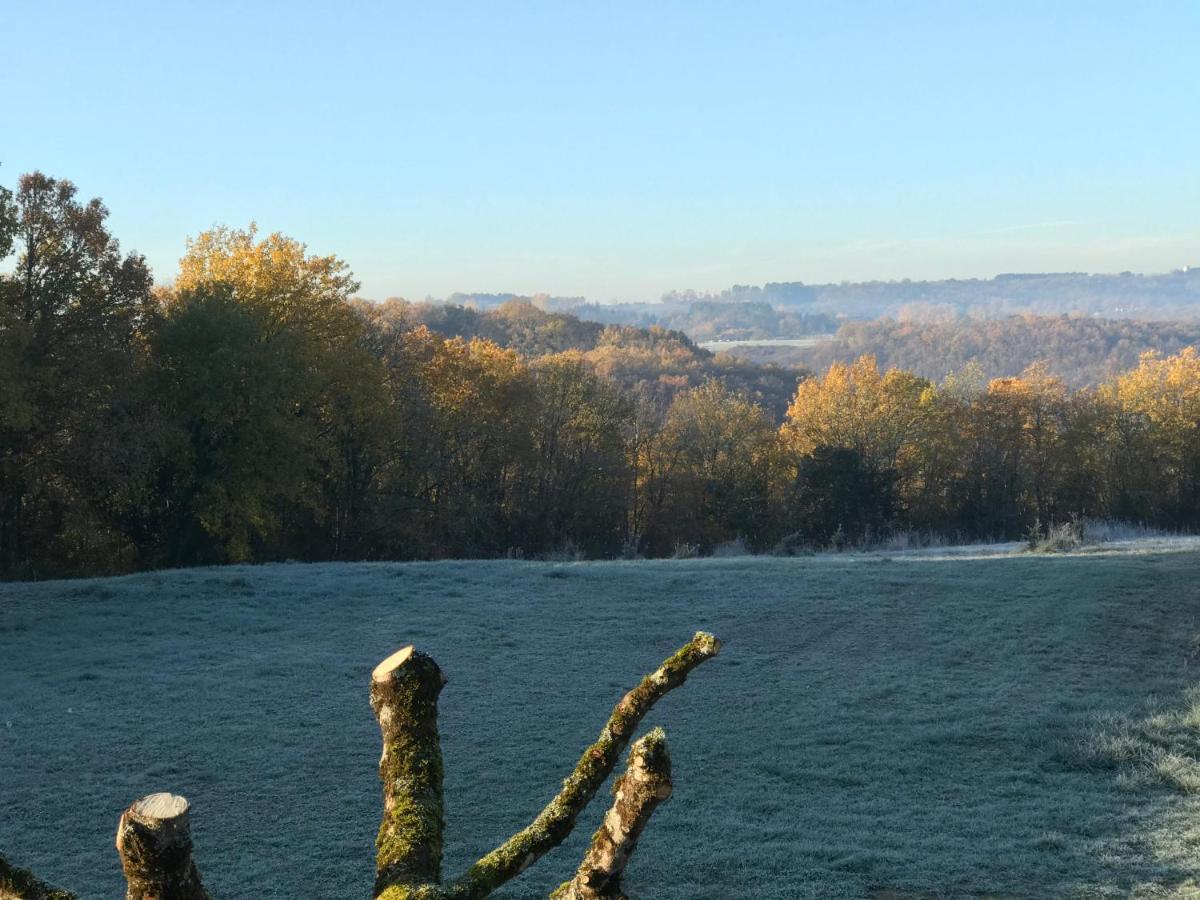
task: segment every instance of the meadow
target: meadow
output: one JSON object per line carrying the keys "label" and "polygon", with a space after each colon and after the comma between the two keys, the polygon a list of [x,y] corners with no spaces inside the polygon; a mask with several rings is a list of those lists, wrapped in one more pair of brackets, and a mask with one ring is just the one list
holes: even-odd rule
{"label": "meadow", "polygon": [[[451,875],[529,821],[554,792],[623,692],[700,628],[720,635],[725,649],[654,709],[643,727],[665,726],[674,759],[675,796],[657,812],[626,875],[630,896],[661,898],[1063,897],[1196,896],[1195,864],[1200,855],[1200,554],[1164,547],[1095,554],[913,554],[583,563],[487,562],[246,566],[157,572],[118,578],[0,585],[0,849],[11,859],[88,898],[120,896],[123,883],[112,840],[120,811],[140,794],[171,789],[190,798],[197,860],[209,888],[221,899],[368,897],[380,807],[378,730],[366,698],[371,667],[409,641],[433,654],[450,679],[440,699],[448,823],[445,871]],[[495,896],[541,899],[573,870],[609,799],[602,793],[567,842]]]}
{"label": "meadow", "polygon": [[714,353],[744,347],[774,347],[807,348],[815,347],[834,340],[835,335],[829,334],[818,334],[795,338],[730,339],[725,339],[703,342],[697,345]]}

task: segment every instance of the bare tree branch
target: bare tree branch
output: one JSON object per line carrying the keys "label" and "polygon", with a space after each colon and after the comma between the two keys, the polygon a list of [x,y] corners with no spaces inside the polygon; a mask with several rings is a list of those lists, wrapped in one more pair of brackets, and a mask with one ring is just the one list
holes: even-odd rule
{"label": "bare tree branch", "polygon": [[614,802],[597,832],[574,878],[553,892],[550,900],[626,900],[621,888],[621,877],[642,833],[655,809],[671,795],[672,790],[670,758],[664,731],[656,729],[633,744],[626,770],[613,787]]}
{"label": "bare tree branch", "polygon": [[[384,791],[384,813],[377,840],[376,900],[478,900],[526,869],[570,834],[577,818],[612,771],[642,719],[660,698],[683,683],[693,668],[718,654],[722,643],[711,634],[700,632],[620,700],[596,742],[587,748],[560,791],[531,824],[475,863],[465,874],[447,886],[439,884],[443,842],[443,767],[437,723],[437,700],[446,679],[432,658],[408,646],[382,661],[372,674],[371,702],[381,729],[383,748],[379,769]],[[557,889],[555,900],[615,900],[620,897],[620,877],[655,807],[671,794],[670,761],[663,732],[657,728],[634,745],[626,771],[614,787],[615,801],[573,880]],[[115,842],[128,885],[125,900],[210,900],[192,858],[188,800],[180,796],[162,792],[138,799],[121,816]],[[13,867],[0,856],[0,900],[78,900],[74,894],[47,886],[27,871]]]}

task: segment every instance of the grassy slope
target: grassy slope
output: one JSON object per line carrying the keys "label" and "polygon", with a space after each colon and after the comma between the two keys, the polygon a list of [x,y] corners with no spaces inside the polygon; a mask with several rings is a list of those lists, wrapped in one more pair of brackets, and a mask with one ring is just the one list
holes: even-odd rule
{"label": "grassy slope", "polygon": [[[644,897],[851,898],[882,888],[1052,896],[1127,896],[1185,882],[1200,854],[1200,796],[1120,768],[1079,749],[1094,738],[1096,714],[1139,715],[1185,703],[1200,609],[1200,555],[1179,553],[1082,558],[717,560],[596,564],[480,563],[278,566],[148,574],[123,579],[0,586],[0,849],[43,877],[95,897],[118,896],[121,877],[111,842],[119,810],[141,793],[172,788],[193,800],[198,862],[221,898],[345,898],[369,895],[373,832],[378,822],[378,736],[366,697],[374,662],[409,640],[434,654],[450,677],[442,703],[449,820],[447,869],[452,872],[532,818],[624,690],[699,627],[719,633],[727,648],[657,709],[646,725],[665,725],[674,750],[676,795],[655,817],[629,873],[630,893]],[[572,869],[603,808],[599,797],[572,840],[510,886],[504,897],[541,897]],[[1184,765],[1194,727],[1173,732]]]}

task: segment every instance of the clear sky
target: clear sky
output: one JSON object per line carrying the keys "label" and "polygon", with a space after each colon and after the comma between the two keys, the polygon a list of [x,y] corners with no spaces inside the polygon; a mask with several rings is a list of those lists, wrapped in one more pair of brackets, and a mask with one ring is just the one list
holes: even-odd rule
{"label": "clear sky", "polygon": [[72,2],[0,0],[0,184],[34,168],[74,180],[84,194],[104,197],[124,247],[146,253],[160,279],[170,278],[187,237],[220,222],[283,231],[350,262],[368,296],[442,296],[454,290],[586,295],[594,299],[652,299],[671,288],[717,289],[736,283],[984,276],[1006,271],[1160,271],[1200,262],[1200,2],[782,2],[509,2],[469,3]]}

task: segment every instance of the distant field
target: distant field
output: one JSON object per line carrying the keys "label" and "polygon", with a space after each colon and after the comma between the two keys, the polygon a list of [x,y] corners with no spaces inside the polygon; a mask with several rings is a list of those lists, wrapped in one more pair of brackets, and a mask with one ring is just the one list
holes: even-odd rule
{"label": "distant field", "polygon": [[[1195,896],[1200,845],[1200,696],[1195,693],[1200,629],[1200,553],[1162,550],[1087,556],[876,556],[562,564],[507,562],[242,567],[160,573],[108,580],[0,585],[0,849],[44,877],[96,898],[119,897],[122,883],[112,841],[119,812],[136,796],[168,788],[191,798],[197,862],[216,897],[255,900],[368,897],[379,808],[378,733],[367,700],[368,673],[379,659],[410,640],[433,654],[451,679],[442,695],[450,875],[529,820],[554,791],[623,691],[700,627],[725,638],[725,650],[654,710],[645,724],[666,727],[675,760],[675,797],[657,813],[628,872],[629,893],[640,898],[750,898]],[[573,869],[607,802],[602,795],[582,818],[576,836],[496,896],[541,899]]]}
{"label": "distant field", "polygon": [[835,340],[836,335],[831,334],[808,335],[800,338],[776,339],[719,340],[702,342],[697,345],[703,349],[716,352],[755,347],[808,348]]}

